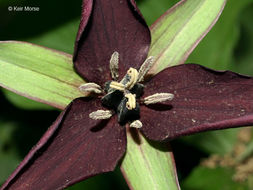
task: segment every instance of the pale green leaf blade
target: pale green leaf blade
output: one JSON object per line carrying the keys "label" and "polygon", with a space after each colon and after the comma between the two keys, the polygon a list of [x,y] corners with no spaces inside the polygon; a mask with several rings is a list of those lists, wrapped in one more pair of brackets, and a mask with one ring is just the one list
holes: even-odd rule
{"label": "pale green leaf blade", "polygon": [[1,71],[0,80],[0,85],[16,93],[27,97],[31,99],[51,105],[58,108],[63,108],[71,102],[75,98],[82,96],[84,95],[77,88],[85,82],[73,71],[72,59],[70,55],[62,53],[38,46],[32,44],[12,41],[0,42],[0,67]]}
{"label": "pale green leaf blade", "polygon": [[155,56],[156,62],[150,73],[156,73],[162,70],[167,67],[184,63],[184,62],[203,37],[205,36],[215,23],[219,17],[224,7],[226,0],[182,0],[177,4],[169,10],[161,17],[151,27],[152,37],[152,41],[150,50],[149,55]]}
{"label": "pale green leaf blade", "polygon": [[168,189],[172,190],[176,190],[180,189],[178,182],[175,166],[173,155],[168,145],[156,143],[151,143],[144,138],[141,134],[135,131],[131,131],[127,130],[127,151],[125,156],[121,165],[121,169],[124,176],[130,188],[136,190],[150,189],[155,190],[164,190]]}

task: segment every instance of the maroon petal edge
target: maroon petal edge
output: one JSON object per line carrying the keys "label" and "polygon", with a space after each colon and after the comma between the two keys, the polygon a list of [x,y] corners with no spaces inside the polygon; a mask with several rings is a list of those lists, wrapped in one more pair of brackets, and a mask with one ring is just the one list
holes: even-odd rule
{"label": "maroon petal edge", "polygon": [[[106,81],[111,80],[111,77],[109,67],[109,61],[114,51],[118,51],[120,55],[119,59],[119,72],[120,78],[124,76],[129,67],[139,68],[146,58],[147,56],[151,40],[150,31],[133,0],[93,0],[92,13],[88,15],[92,1],[89,1],[87,11],[82,11],[88,14],[82,14],[82,21],[80,25],[75,46],[75,50],[73,60],[76,71],[82,76],[89,81],[98,83],[98,84],[103,85]],[[83,9],[87,10],[84,3]],[[83,2],[87,4],[87,0]]]}
{"label": "maroon petal edge", "polygon": [[37,145],[32,149],[24,160],[1,188],[1,190],[8,189],[30,190],[39,189],[47,190],[56,189],[62,189],[87,178],[102,173],[113,171],[118,162],[124,154],[126,149],[126,133],[124,128],[118,125],[116,117],[113,117],[109,120],[102,121],[89,119],[89,113],[98,109],[103,109],[98,100],[91,100],[87,98],[80,98],[74,100],[61,114],[41,139]]}
{"label": "maroon petal edge", "polygon": [[84,31],[88,23],[90,16],[92,12],[93,2],[93,0],[83,0],[82,7],[81,17],[78,31],[76,38],[74,50],[73,59],[76,57],[79,41],[80,41],[82,34]]}
{"label": "maroon petal edge", "polygon": [[184,135],[188,135],[199,132],[211,130],[253,125],[253,77],[244,76],[230,71],[215,71],[196,64],[186,64],[178,66],[171,67],[159,73],[151,81],[147,82],[145,90],[144,97],[157,93],[166,92],[173,93],[175,96],[172,101],[160,104],[147,106],[141,106],[141,121],[143,122],[142,133],[149,139],[159,141],[169,140]]}

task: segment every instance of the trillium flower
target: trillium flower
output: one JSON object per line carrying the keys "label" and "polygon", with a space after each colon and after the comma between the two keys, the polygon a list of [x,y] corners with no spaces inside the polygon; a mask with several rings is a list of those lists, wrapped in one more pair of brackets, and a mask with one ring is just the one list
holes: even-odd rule
{"label": "trillium flower", "polygon": [[187,64],[171,67],[164,70],[153,77],[146,75],[154,62],[154,57],[147,57],[151,39],[149,29],[133,0],[83,0],[82,18],[76,40],[73,58],[75,70],[89,82],[80,86],[80,90],[91,95],[89,97],[77,98],[70,103],[5,183],[1,189],[61,189],[98,174],[113,171],[119,161],[123,156],[126,150],[126,128],[131,127],[138,128],[147,139],[157,141],[167,141],[177,137],[203,131],[251,125],[253,124],[253,81],[251,77],[244,76],[228,71],[215,71],[196,64]]}

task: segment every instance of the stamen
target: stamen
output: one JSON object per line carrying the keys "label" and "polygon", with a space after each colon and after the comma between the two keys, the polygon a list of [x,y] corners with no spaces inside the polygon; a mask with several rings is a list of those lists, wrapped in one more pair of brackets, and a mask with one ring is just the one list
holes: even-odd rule
{"label": "stamen", "polygon": [[144,80],[144,77],[146,74],[150,69],[153,65],[154,61],[154,57],[152,56],[151,56],[147,58],[141,66],[139,70],[138,80],[136,81],[140,82]]}
{"label": "stamen", "polygon": [[116,89],[120,91],[124,91],[125,87],[123,84],[115,81],[112,81],[110,84],[110,88],[112,88]]}
{"label": "stamen", "polygon": [[92,119],[97,120],[101,120],[108,119],[112,116],[112,112],[108,110],[98,110],[96,111],[95,111],[89,114],[89,117]]}
{"label": "stamen", "polygon": [[158,93],[154,94],[145,98],[144,99],[144,104],[149,105],[149,104],[153,104],[166,101],[168,100],[172,100],[174,97],[174,95],[170,93]]}
{"label": "stamen", "polygon": [[91,92],[95,93],[100,94],[102,93],[102,89],[101,88],[98,84],[94,83],[86,83],[84,84],[79,87],[80,91],[85,92]]}
{"label": "stamen", "polygon": [[134,97],[136,97],[134,93],[134,95],[130,93],[126,94],[125,95],[125,96],[128,100],[126,104],[127,109],[130,110],[134,109],[136,106],[136,98]]}
{"label": "stamen", "polygon": [[130,81],[126,84],[126,88],[130,89],[136,84],[138,77],[138,71],[136,69],[132,68],[130,68],[127,72],[127,73],[130,77]]}
{"label": "stamen", "polygon": [[112,55],[110,61],[110,68],[112,79],[117,80],[119,75],[118,73],[119,65],[118,67],[119,59],[119,54],[116,50]]}
{"label": "stamen", "polygon": [[142,122],[140,120],[137,120],[133,121],[130,125],[130,127],[137,128],[141,128],[142,126]]}

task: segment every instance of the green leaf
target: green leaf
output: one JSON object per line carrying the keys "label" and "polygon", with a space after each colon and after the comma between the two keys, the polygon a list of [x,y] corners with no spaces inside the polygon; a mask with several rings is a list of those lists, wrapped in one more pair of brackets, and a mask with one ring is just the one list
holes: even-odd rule
{"label": "green leaf", "polygon": [[246,0],[251,2],[248,5],[243,11],[240,16],[240,31],[241,33],[237,46],[234,51],[235,51],[234,61],[230,65],[232,70],[235,70],[239,72],[244,74],[253,75],[253,64],[252,66],[253,58],[253,27],[252,23],[253,11],[253,1],[251,0]]}
{"label": "green leaf", "polygon": [[54,49],[68,53],[72,54],[74,49],[74,43],[78,28],[79,24],[79,18],[68,22],[67,22],[63,24],[58,27],[53,29],[34,37],[26,38],[22,39],[22,41],[27,41],[32,43],[37,44]]}
{"label": "green leaf", "polygon": [[18,127],[14,124],[16,123],[10,122],[2,121],[2,118],[0,118],[0,169],[1,167],[0,174],[0,184],[4,182],[6,179],[17,166],[20,161],[20,159],[13,146],[12,139],[11,140],[14,130]]}
{"label": "green leaf", "polygon": [[121,168],[122,172],[130,188],[135,190],[152,189],[166,190],[164,189],[176,190],[180,189],[178,184],[175,166],[173,155],[170,150],[168,145],[159,143],[151,143],[144,138],[141,134],[136,131],[131,131],[127,130],[127,151],[122,163]]}
{"label": "green leaf", "polygon": [[225,4],[226,0],[182,0],[176,5],[171,9],[169,10],[159,19],[151,26],[152,38],[152,42],[150,50],[149,55],[155,56],[156,62],[150,73],[156,73],[162,70],[167,67],[184,63],[184,62],[192,51],[203,37],[204,37],[214,24],[217,20]]}
{"label": "green leaf", "polygon": [[149,26],[155,22],[161,15],[178,2],[180,0],[159,0],[159,4],[157,1],[157,0],[136,0],[138,7],[141,11],[141,12],[144,17],[146,22]]}
{"label": "green leaf", "polygon": [[84,95],[78,90],[78,87],[85,82],[73,71],[72,59],[70,55],[62,53],[27,43],[15,42],[0,42],[0,64],[1,70],[0,81],[0,85],[14,92],[34,100],[48,104],[58,108],[63,108],[71,102],[74,98],[82,96]]}
{"label": "green leaf", "polygon": [[2,89],[3,93],[8,101],[10,101],[12,104],[21,109],[32,110],[50,110],[54,109],[54,108],[48,105],[32,100],[27,98],[23,96],[21,96],[8,90],[4,89]]}
{"label": "green leaf", "polygon": [[242,162],[246,160],[248,157],[249,159],[251,155],[252,157],[253,151],[253,141],[251,141],[250,143],[249,141],[249,145],[248,143],[245,149],[243,153],[242,151],[242,153],[237,159],[238,162]]}
{"label": "green leaf", "polygon": [[205,132],[203,133],[190,136],[182,137],[181,140],[182,140],[188,144],[194,145],[206,153],[223,155],[232,151],[237,140],[237,135],[238,129],[229,129],[227,130],[219,131],[215,131]]}
{"label": "green leaf", "polygon": [[119,168],[117,167],[115,171],[109,173],[98,175],[76,184],[70,187],[66,188],[68,190],[102,190],[100,189],[107,190],[118,189],[123,190],[127,190],[129,189],[122,176]]}
{"label": "green leaf", "polygon": [[253,189],[253,176],[249,176],[248,183],[249,189]]}
{"label": "green leaf", "polygon": [[[231,69],[231,65],[235,62],[234,57],[234,52],[235,46],[238,41],[240,34],[239,21],[239,17],[245,12],[244,8],[250,5],[253,1],[251,0],[240,0],[242,1],[234,0],[230,0],[225,7],[221,17],[213,28],[192,53],[187,61],[191,63],[199,63],[213,69]],[[246,31],[250,31],[251,27],[253,30],[252,23],[252,9],[249,9],[247,16],[244,14],[249,21],[249,26]],[[241,69],[248,68],[243,66],[239,64]],[[235,71],[240,71],[236,69],[232,69]],[[244,33],[240,35],[246,36]],[[251,40],[250,38],[246,41]],[[249,50],[247,47],[247,51]],[[245,53],[245,51],[242,52]]]}
{"label": "green leaf", "polygon": [[215,168],[213,169],[202,167],[201,166],[194,169],[194,170],[186,180],[182,182],[183,189],[188,190],[248,190],[247,185],[242,183],[240,183],[233,181],[232,177],[234,172],[232,169],[226,168]]}
{"label": "green leaf", "polygon": [[1,167],[0,174],[0,183],[1,185],[14,170],[18,165],[20,161],[20,159],[18,159],[16,155],[12,153],[8,154],[7,154],[0,152],[0,169]]}

